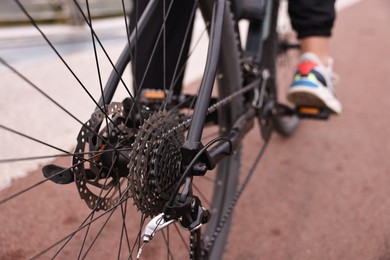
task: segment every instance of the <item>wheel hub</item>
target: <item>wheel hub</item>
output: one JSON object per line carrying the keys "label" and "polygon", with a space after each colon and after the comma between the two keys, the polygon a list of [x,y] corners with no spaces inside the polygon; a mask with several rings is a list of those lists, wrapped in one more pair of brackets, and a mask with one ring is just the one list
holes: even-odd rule
{"label": "wheel hub", "polygon": [[[106,114],[99,110],[93,113],[91,117],[81,129],[77,138],[77,144],[73,158],[73,171],[77,188],[81,197],[91,209],[98,210],[102,209],[106,210],[116,204],[126,186],[126,178],[121,178],[127,176],[128,172],[127,166],[131,150],[130,149],[131,143],[134,138],[134,133],[133,129],[127,126],[127,120],[122,103],[112,103],[104,108]],[[101,127],[105,122],[108,122],[105,127]]]}

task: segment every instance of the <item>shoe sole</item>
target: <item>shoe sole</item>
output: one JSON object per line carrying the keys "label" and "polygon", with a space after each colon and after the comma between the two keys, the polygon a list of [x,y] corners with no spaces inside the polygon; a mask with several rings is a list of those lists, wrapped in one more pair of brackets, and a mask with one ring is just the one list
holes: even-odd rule
{"label": "shoe sole", "polygon": [[326,104],[319,98],[309,93],[299,92],[294,92],[296,93],[292,93],[288,96],[288,100],[298,106],[302,106],[319,107],[326,107]]}
{"label": "shoe sole", "polygon": [[336,98],[331,96],[331,95],[327,89],[312,89],[305,86],[301,87],[299,86],[295,86],[290,89],[287,98],[288,100],[298,106],[309,106],[322,108],[326,108],[330,109],[333,113],[340,114],[342,109],[340,102]]}

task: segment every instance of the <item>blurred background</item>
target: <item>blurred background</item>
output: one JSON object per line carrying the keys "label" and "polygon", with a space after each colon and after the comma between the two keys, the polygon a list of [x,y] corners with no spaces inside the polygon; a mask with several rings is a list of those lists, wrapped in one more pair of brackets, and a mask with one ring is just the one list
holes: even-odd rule
{"label": "blurred background", "polygon": [[[77,25],[81,25],[84,23],[84,19],[75,5],[73,0],[20,0],[20,2],[25,8],[29,10],[30,15],[33,16],[38,23],[65,23]],[[7,25],[24,24],[30,21],[20,9],[13,0],[2,0],[0,3],[0,25]],[[88,2],[91,12],[93,18],[101,18],[114,17],[123,13],[122,1],[89,0]],[[87,10],[85,1],[79,1],[80,7],[85,11]],[[130,0],[125,0],[125,6],[130,9]]]}
{"label": "blurred background", "polygon": [[[82,121],[87,120],[94,108],[94,103],[90,101],[87,94],[79,89],[79,85],[38,30],[32,26],[30,21],[14,0],[0,0],[0,57],[28,78],[37,86],[61,103]],[[45,35],[55,49],[64,59],[83,83],[90,90],[92,95],[97,99],[100,92],[99,83],[90,30],[76,6],[72,0],[20,0],[23,6],[38,24],[40,29]],[[72,150],[79,126],[62,111],[56,108],[23,80],[4,66],[0,66],[0,75],[1,81],[0,94],[3,98],[0,107],[2,112],[0,116],[2,123],[20,130],[26,129],[30,135],[47,142],[51,139],[55,139],[54,144],[67,150]],[[130,9],[130,0],[120,1],[90,0],[89,4],[93,27],[112,62],[115,62],[126,42],[126,28],[123,13],[123,7],[127,13]],[[32,150],[24,148],[35,146],[30,140],[21,138],[15,143],[14,135],[4,132],[1,141],[7,149],[0,149],[1,158],[11,158],[16,156],[41,155],[54,152],[46,146],[39,146]],[[11,164],[0,164],[0,189],[8,186],[15,177],[25,175],[45,161],[31,161]],[[100,57],[99,65],[102,72],[103,82],[108,77],[111,66],[108,59],[99,46],[97,52]],[[80,6],[87,17],[86,1],[79,1]],[[51,116],[60,120],[56,122],[43,119]],[[15,104],[25,104],[28,108],[28,117],[25,108]]]}

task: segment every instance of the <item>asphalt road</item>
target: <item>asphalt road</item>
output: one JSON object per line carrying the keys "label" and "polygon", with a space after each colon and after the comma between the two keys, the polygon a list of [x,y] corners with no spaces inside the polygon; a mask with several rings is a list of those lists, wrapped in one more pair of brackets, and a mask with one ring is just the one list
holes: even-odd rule
{"label": "asphalt road", "polygon": [[390,53],[388,49],[390,45],[389,14],[390,2],[386,0],[372,0],[361,2],[339,13],[332,43],[331,52],[335,59],[335,71],[341,75],[341,81],[336,87],[337,94],[343,103],[344,110],[342,115],[327,122],[304,121],[295,136],[287,140],[275,136],[249,190],[244,194],[236,214],[227,259],[390,259],[390,134],[389,128],[390,90]]}
{"label": "asphalt road", "polygon": [[[274,135],[266,153],[253,179],[238,204],[234,217],[232,230],[226,250],[225,259],[362,259],[390,259],[390,161],[388,157],[390,153],[390,122],[389,118],[390,104],[390,54],[388,48],[390,44],[390,2],[386,0],[365,0],[339,13],[332,43],[331,52],[335,60],[335,70],[342,78],[336,88],[344,108],[343,114],[326,122],[304,121],[294,136],[288,139]],[[78,197],[76,189],[70,186],[57,186],[46,182],[41,187],[0,206],[0,259],[26,259],[34,252],[76,227],[87,213],[87,209]],[[0,192],[0,199],[42,179],[38,170],[24,178],[15,181],[11,187]],[[247,148],[243,169],[253,158],[253,151],[262,144],[257,132],[253,131],[245,144]],[[102,243],[96,253],[99,259],[109,259],[111,245]],[[155,248],[150,248],[149,255],[153,255]]]}

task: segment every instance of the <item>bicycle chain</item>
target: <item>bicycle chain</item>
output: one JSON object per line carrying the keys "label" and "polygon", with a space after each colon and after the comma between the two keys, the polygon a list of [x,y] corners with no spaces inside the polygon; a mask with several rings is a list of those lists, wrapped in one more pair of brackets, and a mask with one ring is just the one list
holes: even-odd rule
{"label": "bicycle chain", "polygon": [[[216,111],[222,107],[222,106],[226,105],[231,102],[236,98],[243,95],[248,92],[255,89],[257,87],[259,87],[260,82],[261,84],[261,79],[257,79],[245,87],[231,94],[223,99],[218,101],[214,104],[208,108],[207,113],[208,115]],[[191,118],[188,118],[188,119],[180,123],[172,129],[168,130],[167,134],[168,134],[172,131],[176,131],[180,129],[185,130],[187,130],[191,122]]]}

